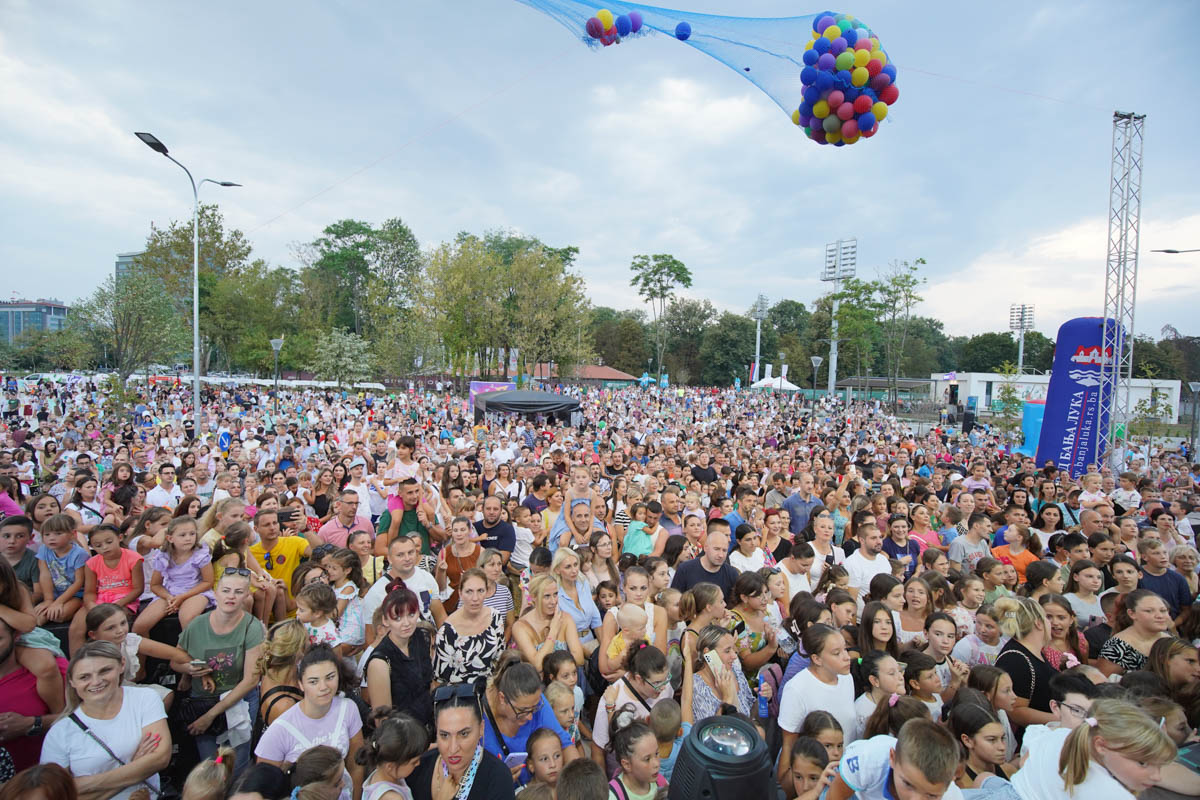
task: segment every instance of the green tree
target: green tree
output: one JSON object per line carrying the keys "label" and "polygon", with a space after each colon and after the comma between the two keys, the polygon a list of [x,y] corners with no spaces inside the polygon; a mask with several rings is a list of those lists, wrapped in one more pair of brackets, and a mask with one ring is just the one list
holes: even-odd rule
{"label": "green tree", "polygon": [[334,223],[323,230],[323,235],[310,244],[305,253],[310,263],[306,276],[309,280],[311,300],[315,302],[321,327],[337,327],[360,334],[363,330],[364,305],[363,299],[378,245],[376,232],[369,223],[358,220],[346,219]]}
{"label": "green tree", "polygon": [[508,266],[509,277],[513,284],[520,287],[513,297],[513,311],[506,346],[516,347],[525,368],[521,374],[532,371],[533,364],[554,362],[558,367],[558,375],[569,374],[574,366],[586,360],[591,350],[584,347],[582,331],[589,316],[585,285],[581,276],[566,268],[558,253],[539,247],[530,247],[516,252]]}
{"label": "green tree", "polygon": [[647,370],[647,360],[652,357],[652,347],[644,321],[644,311],[618,311],[605,306],[591,309],[591,320],[588,326],[592,342],[592,346],[602,363],[635,376]]}
{"label": "green tree", "polygon": [[1021,426],[1023,411],[1023,400],[1015,382],[1018,375],[1017,364],[1005,360],[997,370],[1003,377],[991,403],[993,415],[992,423],[1002,431],[1006,439],[1011,439]]}
{"label": "green tree", "polygon": [[313,356],[309,369],[320,378],[334,381],[339,387],[351,385],[368,377],[371,371],[370,345],[358,334],[334,328],[319,336],[315,342]]}
{"label": "green tree", "polygon": [[652,256],[638,255],[633,258],[631,265],[633,276],[630,283],[644,301],[650,305],[653,317],[653,335],[660,381],[663,370],[663,357],[666,340],[666,331],[660,323],[665,315],[666,308],[676,289],[690,287],[692,283],[692,275],[683,263],[670,254],[656,254]]}
{"label": "green tree", "polygon": [[1048,372],[1052,369],[1055,344],[1053,340],[1038,331],[1028,331],[1025,336],[1025,353],[1024,366],[1026,370],[1036,370],[1042,372]]}
{"label": "green tree", "polygon": [[965,372],[994,372],[1006,361],[1015,363],[1017,359],[1017,345],[1010,333],[990,332],[973,336],[964,343],[962,353],[961,370]]}
{"label": "green tree", "polygon": [[898,383],[906,350],[914,309],[923,299],[916,291],[926,280],[919,275],[919,267],[927,264],[924,258],[918,258],[914,261],[893,261],[888,270],[876,283],[877,305],[883,312],[881,322],[886,366],[889,385],[889,399],[893,406],[898,402]]}
{"label": "green tree", "polygon": [[[227,228],[218,206],[201,204],[199,211],[199,267],[198,274],[201,347],[201,374],[206,373],[214,352],[215,342],[209,333],[214,315],[221,312],[214,304],[213,289],[220,279],[235,275],[248,264],[253,248],[240,230]],[[193,274],[193,224],[191,219],[171,221],[164,229],[152,224],[143,254],[136,258],[135,265],[158,278],[161,289],[171,301],[183,325],[191,332]]]}
{"label": "green tree", "polygon": [[476,360],[486,372],[491,361],[489,350],[493,332],[504,324],[505,316],[500,300],[502,284],[496,257],[479,238],[468,234],[462,234],[452,243],[443,243],[430,254],[427,268],[426,303],[434,319],[434,328],[439,336],[451,369],[461,374],[468,374]]}
{"label": "green tree", "polygon": [[111,275],[91,295],[72,310],[70,322],[79,332],[107,354],[107,362],[113,366],[122,382],[136,371],[157,360],[170,360],[187,350],[191,331],[181,324],[176,310],[161,278],[143,268],[136,267],[119,279]]}
{"label": "green tree", "polygon": [[1174,410],[1172,406],[1166,399],[1165,392],[1161,391],[1154,382],[1158,375],[1154,365],[1148,363],[1142,368],[1148,373],[1143,376],[1150,380],[1151,393],[1149,398],[1144,398],[1136,403],[1131,411],[1130,434],[1145,436],[1149,437],[1150,451],[1155,453],[1155,438],[1167,434],[1171,429],[1170,420]]}
{"label": "green tree", "polygon": [[795,300],[785,299],[779,301],[769,308],[766,322],[770,325],[781,339],[790,334],[801,338],[805,336],[811,318],[811,314],[804,304]]}
{"label": "green tree", "polygon": [[667,341],[665,360],[667,368],[674,383],[687,384],[700,379],[703,365],[700,355],[700,346],[705,331],[717,317],[716,308],[707,300],[693,300],[685,298],[674,298],[669,303],[662,321]]}
{"label": "green tree", "polygon": [[737,376],[745,376],[747,366],[754,357],[755,322],[747,317],[726,311],[705,332],[701,343],[700,354],[703,365],[702,380],[705,385],[729,386]]}

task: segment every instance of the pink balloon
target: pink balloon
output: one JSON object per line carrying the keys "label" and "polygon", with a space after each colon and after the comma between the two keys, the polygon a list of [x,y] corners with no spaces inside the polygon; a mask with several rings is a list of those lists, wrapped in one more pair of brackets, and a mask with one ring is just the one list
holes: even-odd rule
{"label": "pink balloon", "polygon": [[859,130],[857,122],[855,119],[849,119],[843,123],[841,130],[843,138],[850,138],[858,134]]}
{"label": "pink balloon", "polygon": [[849,102],[844,102],[837,107],[836,113],[839,119],[843,120],[843,121],[851,119],[854,115],[854,111],[853,104]]}
{"label": "pink balloon", "polygon": [[845,100],[843,92],[839,90],[832,90],[826,99],[830,108],[838,108]]}

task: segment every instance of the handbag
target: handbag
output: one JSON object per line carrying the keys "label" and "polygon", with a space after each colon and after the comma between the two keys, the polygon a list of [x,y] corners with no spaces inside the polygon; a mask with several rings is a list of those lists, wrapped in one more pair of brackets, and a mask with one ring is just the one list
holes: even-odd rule
{"label": "handbag", "polygon": [[[172,708],[172,713],[176,720],[186,728],[210,711],[220,700],[219,695],[203,696],[194,696],[189,694],[176,698]],[[211,723],[203,735],[216,736],[226,732],[228,728],[227,720],[224,714],[219,714]]]}

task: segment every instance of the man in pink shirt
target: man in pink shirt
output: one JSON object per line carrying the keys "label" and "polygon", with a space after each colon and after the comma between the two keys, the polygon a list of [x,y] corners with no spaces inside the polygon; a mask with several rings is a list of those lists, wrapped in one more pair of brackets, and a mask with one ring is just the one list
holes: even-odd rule
{"label": "man in pink shirt", "polygon": [[307,533],[306,536],[314,547],[329,543],[339,548],[346,548],[349,534],[359,531],[365,531],[375,536],[369,518],[358,515],[359,495],[351,490],[345,490],[334,503],[335,515],[315,533]]}

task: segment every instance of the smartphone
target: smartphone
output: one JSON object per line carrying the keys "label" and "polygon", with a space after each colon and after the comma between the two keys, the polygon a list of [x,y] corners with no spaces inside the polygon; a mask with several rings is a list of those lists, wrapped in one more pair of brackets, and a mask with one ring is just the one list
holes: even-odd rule
{"label": "smartphone", "polygon": [[296,514],[296,508],[283,508],[278,510],[277,514],[278,522],[285,523],[292,521]]}
{"label": "smartphone", "polygon": [[208,664],[207,661],[200,659],[194,659],[190,661],[190,666],[197,668],[207,668]]}
{"label": "smartphone", "polygon": [[505,766],[511,769],[525,764],[527,759],[527,752],[511,752],[505,757],[504,762]]}
{"label": "smartphone", "polygon": [[715,678],[720,679],[723,673],[725,667],[718,653],[714,650],[710,650],[704,653],[704,658]]}

